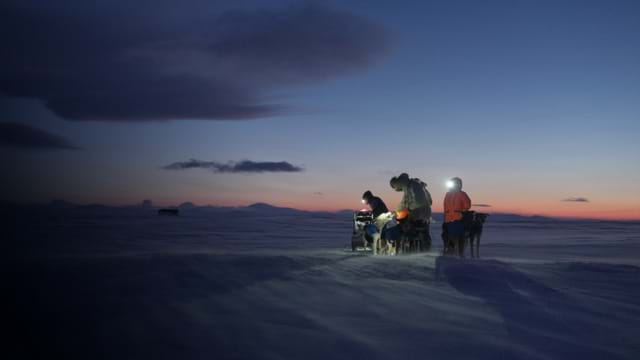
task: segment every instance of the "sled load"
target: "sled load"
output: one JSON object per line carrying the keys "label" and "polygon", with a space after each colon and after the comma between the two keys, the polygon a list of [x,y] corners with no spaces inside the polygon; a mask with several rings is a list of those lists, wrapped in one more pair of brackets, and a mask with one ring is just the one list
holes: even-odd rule
{"label": "sled load", "polygon": [[373,216],[371,211],[367,210],[362,210],[358,211],[355,211],[353,215],[353,230],[351,244],[352,251],[364,251],[372,249],[373,237],[367,233],[365,229],[367,225],[373,224]]}
{"label": "sled load", "polygon": [[352,251],[369,251],[375,254],[383,254],[390,255],[423,252],[429,250],[431,245],[431,239],[429,233],[429,227],[427,223],[419,221],[410,221],[405,217],[399,219],[391,213],[384,214],[375,219],[371,211],[367,210],[354,211],[353,218],[353,230],[351,244]]}

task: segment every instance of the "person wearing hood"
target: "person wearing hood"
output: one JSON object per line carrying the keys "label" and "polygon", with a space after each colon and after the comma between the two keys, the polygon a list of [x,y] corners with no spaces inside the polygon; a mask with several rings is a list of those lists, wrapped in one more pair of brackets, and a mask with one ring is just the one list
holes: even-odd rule
{"label": "person wearing hood", "polygon": [[400,220],[406,216],[412,221],[422,220],[429,222],[431,215],[431,197],[426,188],[426,184],[419,180],[410,178],[408,174],[404,173],[399,176],[391,179],[390,184],[392,188],[399,192],[403,192],[403,196],[402,199],[396,208],[396,213],[399,217]]}
{"label": "person wearing hood", "polygon": [[445,245],[445,251],[450,250],[457,246],[459,255],[462,256],[464,249],[464,224],[462,220],[464,212],[469,210],[471,206],[471,201],[466,192],[462,191],[462,181],[459,177],[454,177],[447,184],[450,189],[447,193],[444,200],[444,214],[445,218],[444,225],[445,234],[444,238],[448,241]]}
{"label": "person wearing hood", "polygon": [[430,194],[426,189],[426,183],[414,178],[410,178],[408,174],[404,173],[391,179],[390,184],[396,191],[403,192],[403,198],[395,209],[396,217],[400,220],[407,218],[409,224],[414,224],[418,222],[423,222],[426,228],[425,241],[426,241],[425,248],[431,245],[431,241],[429,227],[431,216],[431,207],[432,203]]}

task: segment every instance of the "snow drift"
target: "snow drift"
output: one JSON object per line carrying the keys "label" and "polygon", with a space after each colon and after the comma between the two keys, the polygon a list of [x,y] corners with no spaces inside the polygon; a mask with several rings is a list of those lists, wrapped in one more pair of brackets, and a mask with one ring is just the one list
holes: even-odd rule
{"label": "snow drift", "polygon": [[[578,221],[488,222],[478,260],[438,256],[438,246],[431,253],[399,257],[368,257],[344,251],[350,235],[350,217],[344,213],[310,213],[262,206],[242,209],[196,208],[173,218],[155,216],[153,209],[65,208],[13,209],[3,273],[8,274],[13,295],[9,309],[12,348],[25,357],[104,358],[329,359],[333,358],[366,359],[496,359],[636,359],[640,353],[640,224]],[[438,245],[435,227],[431,232]]]}

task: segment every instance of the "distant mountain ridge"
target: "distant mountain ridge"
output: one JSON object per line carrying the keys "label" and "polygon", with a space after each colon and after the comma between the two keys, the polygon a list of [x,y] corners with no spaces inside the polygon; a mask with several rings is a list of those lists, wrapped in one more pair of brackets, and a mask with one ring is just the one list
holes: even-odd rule
{"label": "distant mountain ridge", "polygon": [[[144,205],[140,204],[116,206],[97,204],[77,204],[62,200],[54,200],[47,204],[33,204],[23,205],[5,202],[0,202],[0,206],[5,209],[16,207],[24,209],[30,208],[39,209],[53,209],[60,212],[77,210],[92,213],[98,212],[105,213],[111,210],[142,211],[155,211],[161,208],[177,208],[182,213],[189,213],[212,212],[221,213],[226,212],[262,214],[266,216],[316,214],[324,216],[341,216],[350,217],[352,213],[359,209],[346,209],[334,211],[323,211],[305,210],[288,207],[282,207],[262,202],[258,202],[245,206],[232,207],[228,206],[198,205],[189,202],[185,202],[178,205],[161,207],[156,205],[150,206],[150,201]],[[546,222],[569,221],[607,221],[630,222],[638,222],[638,220],[616,220],[571,218],[560,218],[536,215],[524,215],[509,213],[487,212],[491,215],[487,221],[494,222]],[[444,214],[440,212],[434,212],[433,217],[437,222],[441,222]]]}

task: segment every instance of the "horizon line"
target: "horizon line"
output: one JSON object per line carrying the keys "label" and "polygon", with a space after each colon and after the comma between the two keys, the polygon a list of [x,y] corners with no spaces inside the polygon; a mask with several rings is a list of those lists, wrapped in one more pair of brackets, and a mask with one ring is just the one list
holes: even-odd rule
{"label": "horizon line", "polygon": [[[246,205],[225,205],[203,204],[197,204],[190,201],[184,201],[177,205],[157,205],[152,203],[150,207],[155,209],[168,208],[178,208],[186,204],[191,204],[195,208],[218,208],[237,209],[248,208],[257,205],[264,205],[278,209],[286,209],[303,212],[329,213],[352,212],[360,210],[358,209],[339,208],[335,209],[314,209],[277,205],[265,202],[257,202]],[[572,216],[550,215],[539,213],[535,213],[531,214],[519,212],[497,211],[486,210],[477,212],[487,213],[491,215],[513,215],[525,218],[542,218],[562,220],[581,220],[604,221],[629,222],[640,222],[640,217],[636,218],[601,218],[589,216]],[[113,208],[140,207],[144,206],[142,202],[137,203],[119,204],[111,204],[95,202],[85,203],[78,203],[60,199],[54,199],[48,202],[23,202],[0,200],[0,205],[37,206],[53,206],[57,202],[63,203],[70,206],[80,207],[89,206],[99,206]],[[442,211],[433,211],[432,214],[442,214]]]}

